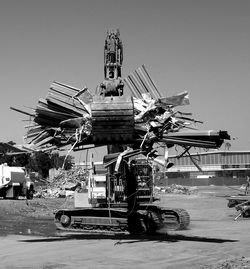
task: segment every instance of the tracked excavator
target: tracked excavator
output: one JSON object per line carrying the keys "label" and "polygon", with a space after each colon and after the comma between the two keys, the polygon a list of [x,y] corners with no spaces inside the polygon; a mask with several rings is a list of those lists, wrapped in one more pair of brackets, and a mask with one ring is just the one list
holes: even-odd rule
{"label": "tracked excavator", "polygon": [[[132,97],[124,95],[124,85],[121,75],[121,70],[123,59],[123,48],[119,30],[111,30],[107,32],[104,49],[104,81],[98,86],[91,105],[93,142],[94,143],[107,145],[108,155],[104,156],[104,164],[107,168],[107,174],[99,190],[94,180],[95,176],[89,180],[89,200],[90,206],[79,208],[58,210],[55,214],[55,223],[58,229],[66,231],[79,231],[84,233],[105,234],[129,233],[132,234],[152,234],[164,228],[173,230],[184,229],[188,227],[190,220],[188,212],[183,209],[168,208],[157,205],[153,193],[153,185],[152,164],[147,157],[141,158],[135,157],[137,153],[143,153],[143,149],[137,146],[137,150],[128,150],[131,144],[135,145],[134,136],[134,109]],[[99,194],[94,195],[96,189]]]}

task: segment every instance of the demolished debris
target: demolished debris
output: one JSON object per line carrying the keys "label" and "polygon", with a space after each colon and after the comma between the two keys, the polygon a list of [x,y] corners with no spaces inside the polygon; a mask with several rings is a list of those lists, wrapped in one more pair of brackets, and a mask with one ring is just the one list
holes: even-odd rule
{"label": "demolished debris", "polygon": [[54,197],[62,198],[68,196],[73,196],[75,190],[79,190],[83,191],[86,190],[86,186],[88,177],[88,171],[82,168],[73,168],[69,170],[66,170],[60,169],[58,174],[50,181],[49,181],[45,184],[37,188],[36,189],[36,193],[35,191],[34,197],[39,198],[56,198]]}
{"label": "demolished debris", "polygon": [[[198,131],[195,125],[197,123],[202,123],[202,121],[191,118],[192,113],[183,113],[174,109],[178,106],[189,105],[189,97],[186,91],[171,97],[161,97],[155,85],[149,75],[144,65],[124,80],[132,92],[132,97],[121,99],[120,103],[111,101],[117,97],[108,97],[94,96],[90,93],[86,87],[83,89],[78,89],[56,81],[51,84],[47,97],[39,100],[36,108],[30,113],[14,108],[10,108],[28,115],[33,118],[33,124],[26,126],[27,132],[26,139],[31,149],[45,151],[67,146],[71,144],[73,150],[79,149],[83,146],[97,146],[114,143],[114,139],[119,140],[121,136],[123,138],[122,144],[132,144],[132,148],[141,148],[149,153],[155,143],[163,143],[168,147],[175,145],[179,145],[185,147],[189,146],[209,148],[216,148],[220,147],[224,140],[230,138],[227,132],[219,131]],[[119,131],[120,137],[116,138]],[[107,133],[107,139],[105,139],[105,133]]]}
{"label": "demolished debris", "polygon": [[197,193],[198,192],[198,188],[196,187],[187,187],[182,185],[174,184],[169,185],[171,186],[167,186],[161,187],[155,186],[154,189],[157,192],[161,193],[176,194],[184,194],[188,195]]}
{"label": "demolished debris", "polygon": [[248,175],[246,184],[244,184],[241,188],[241,190],[243,186],[244,190],[244,194],[241,194],[227,198],[228,202],[228,207],[230,208],[234,208],[239,212],[235,218],[233,219],[236,220],[241,217],[246,218],[250,218],[250,194],[249,196],[248,191],[249,193],[250,179]]}

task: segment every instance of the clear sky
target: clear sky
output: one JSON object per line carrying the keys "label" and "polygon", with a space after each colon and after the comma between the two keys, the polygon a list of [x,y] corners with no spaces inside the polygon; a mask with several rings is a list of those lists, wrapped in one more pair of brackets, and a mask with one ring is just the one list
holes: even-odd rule
{"label": "clear sky", "polygon": [[9,109],[10,106],[19,107],[35,107],[39,98],[44,98],[52,81],[56,80],[80,88],[86,85],[92,92],[103,79],[103,47],[107,28],[119,28],[124,47],[123,77],[144,64],[163,95],[168,96],[187,90],[190,96],[190,105],[180,110],[192,112],[194,118],[205,121],[203,125],[197,126],[202,129],[226,130],[236,139],[231,141],[231,150],[250,150],[250,7],[250,0],[136,0],[130,1],[115,0],[0,0],[0,79],[1,95],[0,102],[1,142],[13,141],[20,144],[25,133],[26,117]]}

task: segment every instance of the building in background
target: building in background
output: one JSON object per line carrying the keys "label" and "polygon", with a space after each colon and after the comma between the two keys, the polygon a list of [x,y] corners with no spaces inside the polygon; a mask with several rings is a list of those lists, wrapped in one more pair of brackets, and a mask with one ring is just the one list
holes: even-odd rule
{"label": "building in background", "polygon": [[[240,185],[245,184],[248,176],[250,176],[250,151],[218,151],[203,152],[201,153],[194,153],[190,154],[196,165],[192,161],[188,155],[180,158],[176,156],[169,156],[169,162],[174,164],[172,167],[165,171],[164,172],[164,167],[156,163],[154,166],[158,168],[156,173],[155,180],[155,185],[166,185],[177,184],[190,186],[201,185]],[[96,174],[103,174],[107,173],[107,169],[105,169],[102,162],[93,162]],[[92,165],[91,162],[83,162],[75,164],[76,167],[81,167],[84,169],[91,169]]]}
{"label": "building in background", "polygon": [[[250,151],[216,151],[207,152],[199,153],[191,153],[191,159],[189,155],[179,158],[176,156],[169,156],[169,162],[175,163],[166,173],[168,184],[173,183],[187,185],[205,185],[209,184],[222,185],[237,185],[242,184],[246,182],[247,176],[250,176]],[[193,158],[194,162],[191,162]]]}

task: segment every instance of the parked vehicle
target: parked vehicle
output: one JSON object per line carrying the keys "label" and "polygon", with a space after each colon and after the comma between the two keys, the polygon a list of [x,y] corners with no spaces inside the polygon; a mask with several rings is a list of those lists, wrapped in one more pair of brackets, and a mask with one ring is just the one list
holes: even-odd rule
{"label": "parked vehicle", "polygon": [[11,167],[6,164],[1,164],[0,167],[0,197],[18,199],[19,196],[23,196],[27,198],[28,199],[32,199],[33,197],[34,188],[34,184],[26,174],[25,170],[21,167]]}

